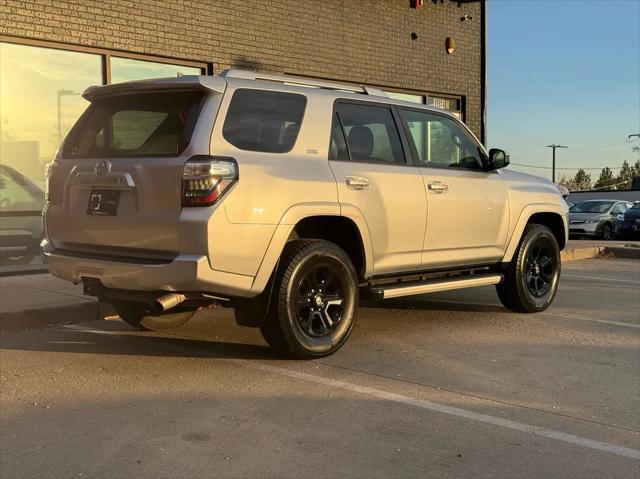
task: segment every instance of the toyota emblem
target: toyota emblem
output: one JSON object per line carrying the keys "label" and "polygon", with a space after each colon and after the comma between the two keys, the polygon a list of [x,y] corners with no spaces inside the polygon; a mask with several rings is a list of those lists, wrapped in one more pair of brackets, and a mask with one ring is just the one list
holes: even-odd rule
{"label": "toyota emblem", "polygon": [[95,175],[99,176],[103,176],[107,174],[111,171],[111,163],[107,160],[103,160],[99,162],[95,165],[94,171]]}

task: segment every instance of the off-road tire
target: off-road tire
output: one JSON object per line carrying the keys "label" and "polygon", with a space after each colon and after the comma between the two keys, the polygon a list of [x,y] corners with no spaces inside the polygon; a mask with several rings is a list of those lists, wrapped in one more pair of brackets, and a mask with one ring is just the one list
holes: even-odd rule
{"label": "off-road tire", "polygon": [[[334,353],[346,342],[354,326],[358,304],[358,278],[352,262],[344,250],[335,244],[325,240],[305,239],[289,242],[283,252],[274,278],[273,291],[268,312],[260,327],[263,337],[277,355],[282,357],[302,359],[320,358]],[[308,320],[309,333],[304,328],[306,327],[297,309],[303,284],[307,274],[324,267],[334,275],[332,281],[339,283],[342,296],[340,319],[333,324],[333,329],[323,336],[310,336],[312,320]]]}
{"label": "off-road tire", "polygon": [[190,319],[195,314],[196,310],[181,310],[177,309],[170,312],[157,315],[152,315],[148,307],[145,303],[129,301],[114,301],[113,305],[120,318],[126,323],[136,329],[143,331],[148,331],[170,329],[180,327]]}
{"label": "off-road tire", "polygon": [[[519,246],[506,270],[502,283],[496,285],[497,294],[503,305],[512,311],[524,313],[533,313],[545,310],[554,300],[557,290],[561,268],[559,247],[556,239],[550,229],[543,225],[537,224],[528,224],[523,233]],[[534,278],[536,269],[531,268],[532,262],[532,253],[535,254],[536,247],[549,253],[544,258],[549,257],[551,262],[551,269],[546,265],[542,268],[538,267],[538,276],[543,281],[548,281],[548,289],[541,289],[535,293],[531,291],[538,288],[538,280]],[[536,293],[543,293],[537,297]]]}

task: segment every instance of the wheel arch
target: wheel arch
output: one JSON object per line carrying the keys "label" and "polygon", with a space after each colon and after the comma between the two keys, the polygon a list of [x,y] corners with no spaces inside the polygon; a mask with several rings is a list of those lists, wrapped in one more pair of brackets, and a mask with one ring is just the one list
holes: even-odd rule
{"label": "wheel arch", "polygon": [[359,276],[364,277],[370,276],[373,268],[371,242],[367,225],[363,217],[356,211],[344,210],[339,204],[329,203],[298,204],[290,208],[283,216],[275,231],[261,263],[251,289],[251,295],[255,296],[264,290],[276,267],[281,254],[285,246],[289,241],[301,238],[309,238],[324,239],[334,242],[344,249],[351,258],[355,255],[354,265]]}
{"label": "wheel arch", "polygon": [[568,239],[568,223],[567,212],[562,209],[560,205],[548,204],[528,205],[521,214],[508,244],[503,258],[503,262],[510,262],[521,240],[526,225],[533,223],[544,225],[550,229],[558,242],[560,250],[564,248]]}

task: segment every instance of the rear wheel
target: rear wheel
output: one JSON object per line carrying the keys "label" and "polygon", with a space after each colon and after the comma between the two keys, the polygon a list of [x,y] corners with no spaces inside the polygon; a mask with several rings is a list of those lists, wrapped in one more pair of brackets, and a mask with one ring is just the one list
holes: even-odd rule
{"label": "rear wheel", "polygon": [[129,325],[135,328],[143,331],[160,330],[175,328],[184,324],[195,314],[196,310],[183,310],[175,309],[168,313],[164,313],[159,315],[152,315],[148,305],[140,302],[124,301],[117,301],[112,304],[122,320]]}
{"label": "rear wheel", "polygon": [[353,329],[358,302],[358,290],[357,275],[350,259],[342,249],[333,243],[323,240],[297,240],[288,244],[283,253],[274,281],[274,288],[268,313],[260,326],[263,337],[276,353],[281,356],[304,359],[317,358],[329,355],[336,351],[345,343]]}
{"label": "rear wheel", "polygon": [[505,307],[516,312],[532,313],[545,310],[552,302],[556,295],[561,268],[559,247],[556,239],[550,229],[545,226],[537,224],[529,224],[525,229],[519,246],[508,268],[502,283],[496,286],[498,296]]}

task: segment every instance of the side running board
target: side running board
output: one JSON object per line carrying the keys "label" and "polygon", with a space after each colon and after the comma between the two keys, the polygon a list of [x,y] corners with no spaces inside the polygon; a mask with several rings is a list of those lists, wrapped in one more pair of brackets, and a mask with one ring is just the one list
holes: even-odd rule
{"label": "side running board", "polygon": [[492,273],[490,274],[485,274],[467,275],[443,279],[435,279],[417,283],[396,284],[372,287],[370,291],[373,295],[379,299],[388,299],[407,296],[429,293],[451,290],[473,287],[499,284],[502,280],[504,275]]}

